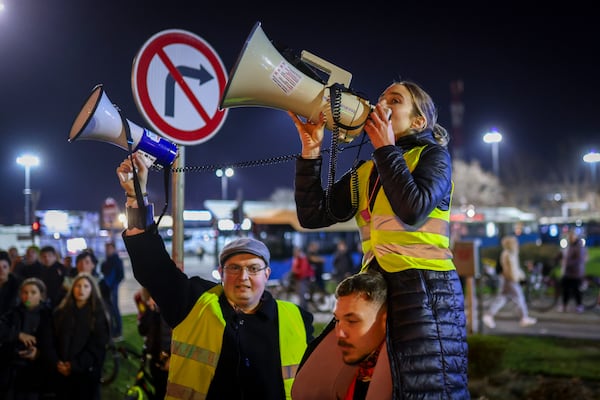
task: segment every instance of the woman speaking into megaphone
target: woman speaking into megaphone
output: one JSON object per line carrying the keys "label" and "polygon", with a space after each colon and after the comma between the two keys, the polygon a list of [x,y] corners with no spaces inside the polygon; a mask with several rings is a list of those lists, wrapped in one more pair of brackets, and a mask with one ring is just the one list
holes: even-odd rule
{"label": "woman speaking into megaphone", "polygon": [[[319,228],[329,226],[340,221],[333,214],[354,216],[359,228],[363,251],[362,270],[375,269],[384,273],[388,286],[387,340],[393,388],[390,399],[414,398],[468,399],[466,322],[463,291],[449,248],[449,223],[452,189],[450,153],[447,148],[448,134],[437,122],[437,110],[430,96],[414,82],[395,82],[385,89],[363,127],[374,148],[371,159],[360,164],[356,169],[357,183],[353,183],[350,171],[333,184],[329,190],[324,190],[321,181],[321,151],[325,121],[322,115],[318,121],[302,120],[293,113],[289,113],[298,131],[302,146],[302,152],[296,163],[295,196],[298,218],[304,228]],[[305,390],[316,390],[316,383],[303,381],[301,365],[292,391],[300,398],[307,398]],[[334,322],[321,335],[339,334]],[[318,345],[308,357],[318,356]],[[370,386],[375,386],[378,378],[374,378]],[[321,379],[328,379],[325,371]]]}

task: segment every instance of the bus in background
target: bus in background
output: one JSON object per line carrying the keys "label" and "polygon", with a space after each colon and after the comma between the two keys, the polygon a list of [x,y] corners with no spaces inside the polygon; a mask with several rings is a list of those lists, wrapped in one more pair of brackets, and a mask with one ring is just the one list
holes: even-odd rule
{"label": "bus in background", "polygon": [[480,240],[480,248],[493,247],[499,247],[501,238],[506,235],[515,235],[518,239],[520,244],[534,243],[539,244],[541,243],[537,216],[533,213],[526,212],[514,207],[483,207],[477,208],[473,206],[458,208],[451,212],[450,222],[451,242],[462,241]]}
{"label": "bus in background", "polygon": [[354,218],[346,222],[337,223],[329,227],[317,229],[306,229],[300,226],[295,209],[278,209],[268,215],[257,216],[252,217],[252,232],[254,236],[264,242],[271,251],[271,279],[281,279],[291,268],[293,249],[296,245],[306,250],[308,243],[315,241],[319,243],[320,255],[325,259],[324,272],[324,279],[328,281],[333,271],[333,257],[339,241],[344,240],[347,244],[352,256],[355,265],[358,266],[362,257],[360,250],[360,239],[357,226]]}
{"label": "bus in background", "polygon": [[[307,244],[311,241],[318,241],[320,246],[320,255],[326,259],[325,274],[331,274],[333,254],[339,240],[344,239],[353,253],[353,257],[358,265],[362,256],[359,251],[360,242],[358,228],[354,219],[328,227],[319,229],[306,229],[301,226],[297,218],[295,204],[291,202],[253,201],[243,201],[240,211],[240,202],[235,200],[206,200],[203,205],[212,212],[218,225],[218,238],[217,245],[219,249],[232,237],[249,235],[264,242],[270,250],[271,256],[271,280],[280,280],[291,268],[292,257],[294,245],[306,249]],[[235,212],[240,212],[238,224],[233,221]]]}
{"label": "bus in background", "polygon": [[566,247],[565,241],[569,231],[574,230],[580,236],[584,238],[588,247],[600,246],[600,212],[592,215],[561,217],[542,217],[539,219],[540,235],[542,243],[559,244],[562,248]]}

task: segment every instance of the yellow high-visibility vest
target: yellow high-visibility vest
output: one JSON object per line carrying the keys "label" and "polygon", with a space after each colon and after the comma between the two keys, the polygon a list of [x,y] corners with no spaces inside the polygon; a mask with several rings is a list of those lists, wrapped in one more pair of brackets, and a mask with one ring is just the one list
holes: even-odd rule
{"label": "yellow high-visibility vest", "polygon": [[[223,334],[226,325],[219,303],[219,297],[223,291],[222,286],[218,285],[201,295],[193,308],[183,321],[173,329],[170,361],[166,399],[205,400],[215,373],[221,351]],[[277,300],[279,327],[279,338],[282,376],[287,400],[291,398],[291,387],[300,361],[307,347],[306,330],[298,307],[293,303]],[[201,329],[198,327],[211,327]]]}
{"label": "yellow high-visibility vest", "polygon": [[[452,260],[452,253],[449,248],[449,229],[450,209],[446,210],[435,208],[423,222],[417,226],[407,225],[396,216],[382,189],[373,194],[375,198],[373,209],[369,211],[369,178],[374,167],[372,159],[361,165],[358,170],[359,186],[359,210],[355,218],[360,231],[363,255],[363,269],[374,257],[383,269],[388,272],[396,272],[413,268],[442,271],[455,270]],[[425,146],[418,146],[404,153],[404,157],[411,173],[418,163],[420,155]]]}

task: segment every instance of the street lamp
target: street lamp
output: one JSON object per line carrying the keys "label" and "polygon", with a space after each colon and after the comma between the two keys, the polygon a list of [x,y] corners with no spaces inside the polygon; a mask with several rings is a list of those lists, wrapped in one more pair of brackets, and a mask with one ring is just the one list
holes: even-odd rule
{"label": "street lamp", "polygon": [[25,170],[25,186],[24,190],[25,204],[24,208],[25,216],[25,225],[31,225],[31,213],[30,209],[31,199],[30,176],[30,168],[37,166],[41,163],[38,157],[30,154],[26,154],[18,157],[16,160],[17,164],[24,166]]}
{"label": "street lamp", "polygon": [[583,157],[583,161],[590,164],[591,171],[591,175],[592,179],[591,178],[592,185],[596,185],[596,165],[600,160],[600,153],[595,151],[590,151],[590,152],[584,155]]}
{"label": "street lamp", "polygon": [[222,200],[226,200],[227,199],[227,195],[228,179],[234,175],[234,170],[229,167],[225,169],[217,169],[216,172],[216,176],[221,178],[221,190],[222,194],[221,196]]}
{"label": "street lamp", "polygon": [[491,132],[486,133],[483,137],[483,142],[492,144],[492,152],[493,170],[495,175],[499,178],[499,144],[502,140],[502,134],[493,129]]}

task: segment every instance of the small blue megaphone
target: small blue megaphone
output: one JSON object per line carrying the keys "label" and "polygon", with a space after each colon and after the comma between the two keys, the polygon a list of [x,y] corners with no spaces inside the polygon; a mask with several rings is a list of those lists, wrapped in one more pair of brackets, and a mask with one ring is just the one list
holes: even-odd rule
{"label": "small blue megaphone", "polygon": [[175,160],[177,156],[177,145],[167,140],[155,133],[139,126],[124,118],[116,107],[111,102],[105,92],[102,85],[98,84],[93,89],[91,94],[82,107],[71,128],[68,141],[73,142],[77,140],[92,140],[111,143],[129,152],[129,148],[125,122],[129,127],[131,141],[131,151],[142,154],[147,166],[151,166],[159,170],[170,166]]}

